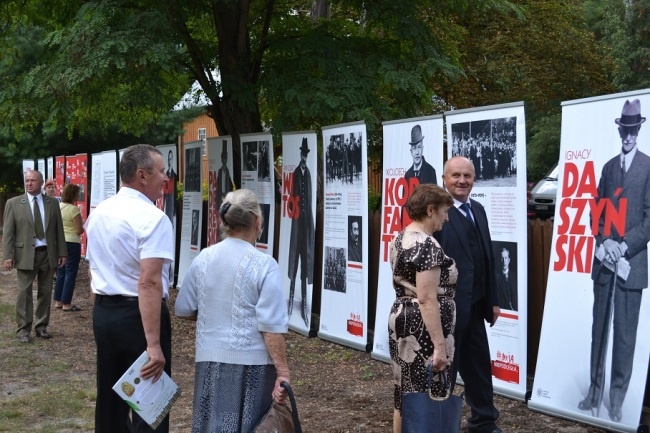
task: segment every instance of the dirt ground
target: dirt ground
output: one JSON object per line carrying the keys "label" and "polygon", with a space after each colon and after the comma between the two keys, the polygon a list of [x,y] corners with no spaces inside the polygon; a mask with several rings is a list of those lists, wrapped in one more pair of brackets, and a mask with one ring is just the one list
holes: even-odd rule
{"label": "dirt ground", "polygon": [[[290,331],[287,338],[292,383],[304,432],[390,432],[392,423],[392,386],[389,365],[373,359],[367,354],[316,338],[308,338]],[[16,340],[13,311],[6,307],[0,317],[0,351],[0,405],[22,393],[32,392],[49,382],[68,382],[81,375],[92,377],[95,373],[95,348],[92,332],[92,317],[86,264],[82,262],[73,302],[83,310],[76,313],[65,313],[53,309],[49,329],[54,338],[50,340],[38,339],[30,344],[38,346],[33,355],[49,363],[57,363],[68,368],[52,369],[44,379],[37,371],[12,362],[10,358],[26,348]],[[173,318],[173,344],[172,377],[182,388],[182,395],[171,411],[171,432],[188,433],[191,429],[194,370],[194,323]],[[534,412],[521,402],[496,396],[495,402],[501,413],[499,424],[504,432],[569,433],[595,433],[603,430]],[[0,304],[14,305],[15,300],[16,273],[2,270],[0,274]],[[172,311],[176,290],[172,290],[169,306]],[[26,427],[25,432],[37,430]],[[464,420],[462,432],[466,432]]]}

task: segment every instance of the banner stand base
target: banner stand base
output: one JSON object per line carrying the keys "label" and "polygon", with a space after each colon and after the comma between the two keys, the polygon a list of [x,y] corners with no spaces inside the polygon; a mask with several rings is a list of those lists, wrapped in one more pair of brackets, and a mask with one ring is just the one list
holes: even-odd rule
{"label": "banner stand base", "polygon": [[373,359],[387,363],[391,363],[391,359],[390,356],[386,356],[378,353],[372,352],[371,354],[371,358]]}
{"label": "banner stand base", "polygon": [[322,339],[328,341],[336,343],[344,346],[363,351],[368,352],[370,347],[371,347],[370,343],[365,344],[357,343],[335,336],[327,334],[322,332],[318,332],[317,336]]}
{"label": "banner stand base", "polygon": [[528,408],[532,410],[546,414],[554,417],[558,417],[606,429],[606,430],[614,432],[631,433],[640,432],[641,425],[637,428],[627,426],[604,419],[596,418],[589,416],[581,416],[572,411],[564,410],[560,408],[545,405],[544,403],[536,400],[530,400],[528,403]]}

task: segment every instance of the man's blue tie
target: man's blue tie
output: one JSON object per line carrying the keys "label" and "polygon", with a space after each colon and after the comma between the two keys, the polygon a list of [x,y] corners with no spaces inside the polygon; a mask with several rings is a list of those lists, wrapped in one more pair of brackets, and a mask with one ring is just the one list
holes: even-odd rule
{"label": "man's blue tie", "polygon": [[475,222],[471,213],[470,206],[467,204],[469,203],[464,203],[460,205],[460,209],[464,210],[465,216],[470,222],[473,226],[475,226]]}

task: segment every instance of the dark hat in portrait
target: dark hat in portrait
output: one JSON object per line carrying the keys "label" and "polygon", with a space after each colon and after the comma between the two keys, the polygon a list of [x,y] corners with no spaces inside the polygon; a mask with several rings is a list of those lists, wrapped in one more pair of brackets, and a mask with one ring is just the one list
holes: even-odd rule
{"label": "dark hat in portrait", "polygon": [[302,142],[302,144],[300,148],[301,153],[307,155],[310,151],[309,147],[308,149],[307,137],[303,137]]}
{"label": "dark hat in portrait", "polygon": [[228,153],[227,148],[227,141],[225,140],[222,141],[223,145],[221,155],[221,157],[227,157]]}
{"label": "dark hat in portrait", "polygon": [[424,136],[422,134],[422,130],[420,125],[416,125],[412,128],[411,133],[411,141],[408,143],[411,145],[415,145],[419,143],[423,140]]}
{"label": "dark hat in portrait", "polygon": [[621,126],[626,127],[634,127],[639,125],[645,122],[646,118],[641,116],[640,103],[639,99],[635,99],[635,100],[631,102],[628,100],[626,100],[622,110],[622,114],[620,118],[615,119],[615,123]]}

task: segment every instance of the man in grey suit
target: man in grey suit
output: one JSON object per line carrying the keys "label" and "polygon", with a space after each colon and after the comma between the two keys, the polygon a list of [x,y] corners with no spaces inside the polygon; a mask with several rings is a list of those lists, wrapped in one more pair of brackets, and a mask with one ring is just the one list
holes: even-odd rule
{"label": "man in grey suit", "polygon": [[444,224],[442,230],[433,234],[447,255],[455,260],[458,271],[457,289],[455,298],[456,308],[456,350],[452,367],[454,372],[452,376],[455,380],[455,373],[459,372],[464,382],[466,400],[471,409],[471,415],[467,421],[467,430],[471,433],[502,433],[495,423],[500,415],[493,402],[493,391],[490,353],[485,322],[493,326],[500,313],[496,288],[495,263],[493,249],[486,212],[482,205],[470,197],[476,175],[471,161],[464,157],[458,156],[450,159],[444,164],[443,179],[445,188],[454,199],[454,205],[448,211],[448,223]]}
{"label": "man in grey suit", "polygon": [[[620,422],[622,417],[622,407],[631,377],[642,294],[643,289],[648,288],[648,257],[647,244],[650,239],[650,158],[636,147],[639,130],[647,118],[641,116],[640,100],[625,101],[620,119],[615,119],[622,144],[621,152],[605,164],[602,171],[596,200],[609,200],[617,210],[626,202],[625,227],[620,234],[615,225],[607,224],[605,212],[601,214],[598,233],[595,237],[597,255],[594,259],[591,276],[594,283],[594,299],[592,331],[590,378],[590,387],[586,398],[578,404],[580,410],[598,410],[601,404],[605,377],[605,368],[610,318],[613,318],[613,341],[609,398],[610,402],[609,417],[613,422]],[[626,277],[619,271],[625,262],[629,263],[629,273]]]}
{"label": "man in grey suit", "polygon": [[[56,267],[65,265],[67,250],[59,204],[55,198],[42,195],[43,177],[39,171],[33,170],[25,174],[25,186],[26,194],[8,200],[5,206],[3,232],[3,249],[5,270],[17,269],[18,290],[16,305],[17,336],[20,342],[29,342],[33,324],[37,337],[48,339],[52,337],[47,330],[49,322],[52,296],[53,276]],[[35,322],[33,308],[33,282],[38,276]]]}

